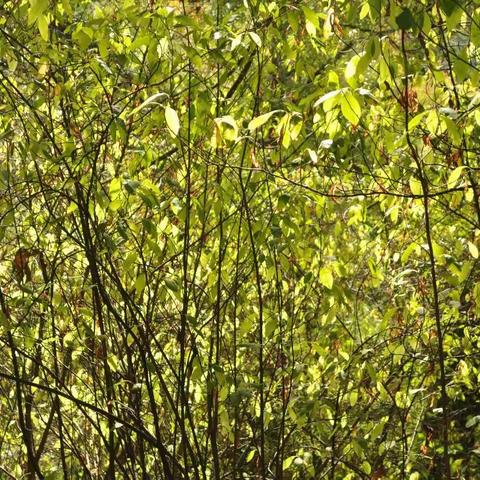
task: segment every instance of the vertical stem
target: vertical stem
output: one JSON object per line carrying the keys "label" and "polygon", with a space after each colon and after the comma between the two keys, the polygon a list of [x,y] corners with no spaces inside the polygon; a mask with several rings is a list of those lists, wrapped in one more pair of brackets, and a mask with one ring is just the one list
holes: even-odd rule
{"label": "vertical stem", "polygon": [[[212,358],[213,350],[215,350],[215,364],[218,365],[220,360],[221,309],[222,291],[222,273],[224,250],[223,245],[224,241],[223,220],[223,206],[221,206],[219,216],[218,241],[218,252],[216,288],[216,297],[214,315],[215,328],[212,334],[212,339],[210,351],[210,358]],[[210,434],[213,464],[213,479],[220,480],[220,465],[218,447],[218,417],[219,413],[218,396],[218,386],[214,371],[211,380],[210,411]],[[216,116],[220,117],[220,66],[217,62],[217,78],[216,101]],[[218,165],[217,168],[216,180],[218,192],[221,192],[222,174],[222,166]],[[216,23],[218,31],[220,20],[220,2],[217,0],[216,13]],[[217,145],[216,152],[217,159],[221,153]],[[213,340],[213,336],[215,340],[215,346]],[[221,202],[221,199],[216,200]]]}
{"label": "vertical stem", "polygon": [[402,29],[401,40],[401,44],[403,56],[405,75],[405,85],[403,105],[405,114],[405,123],[407,143],[417,167],[417,172],[421,183],[423,195],[422,195],[425,217],[425,231],[428,248],[430,271],[433,295],[435,321],[437,337],[437,353],[440,371],[441,394],[442,416],[442,440],[443,446],[444,478],[447,480],[451,480],[451,474],[449,456],[449,421],[448,398],[446,387],[445,358],[441,317],[436,269],[431,230],[429,204],[429,189],[428,180],[423,170],[422,164],[414,145],[411,140],[408,127],[409,119],[409,112],[408,97],[409,91],[408,68],[408,62],[405,45],[405,31]]}
{"label": "vertical stem", "polygon": [[[191,113],[192,91],[192,64],[190,59],[188,62],[188,82],[187,113],[188,117],[187,136],[187,160],[185,180],[186,184],[185,199],[185,203],[186,213],[184,227],[184,236],[182,256],[183,287],[180,334],[179,338],[180,348],[179,381],[177,401],[177,406],[180,399],[180,417],[182,436],[182,441],[185,467],[185,471],[188,479],[188,467],[187,438],[185,438],[186,410],[186,403],[188,400],[185,363],[186,357],[186,344],[187,322],[189,303],[188,261],[190,248],[190,227],[191,205],[191,170],[192,160],[191,137]],[[190,47],[190,33],[187,27],[187,42]],[[186,9],[184,0],[182,0],[183,12],[186,16]],[[173,469],[173,475],[175,478],[175,463]]]}
{"label": "vertical stem", "polygon": [[[237,353],[237,334],[237,314],[238,300],[239,278],[240,249],[241,245],[241,238],[243,214],[243,208],[241,208],[240,213],[236,244],[236,256],[235,267],[234,292],[233,321],[233,378],[234,392],[237,393],[238,387],[238,376]],[[237,396],[234,408],[234,429],[233,474],[233,480],[237,480],[237,454],[239,447],[240,433],[239,422],[239,400]]]}

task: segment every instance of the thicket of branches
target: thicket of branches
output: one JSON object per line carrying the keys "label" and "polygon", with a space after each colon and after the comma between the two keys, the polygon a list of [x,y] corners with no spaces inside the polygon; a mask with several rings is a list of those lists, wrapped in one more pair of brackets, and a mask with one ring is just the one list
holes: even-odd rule
{"label": "thicket of branches", "polygon": [[449,0],[232,1],[175,3],[149,1],[7,0],[0,4],[0,392],[0,478],[211,479],[475,479],[480,469],[480,410],[478,406],[480,289],[478,282],[480,211],[478,172],[480,9],[478,2]]}

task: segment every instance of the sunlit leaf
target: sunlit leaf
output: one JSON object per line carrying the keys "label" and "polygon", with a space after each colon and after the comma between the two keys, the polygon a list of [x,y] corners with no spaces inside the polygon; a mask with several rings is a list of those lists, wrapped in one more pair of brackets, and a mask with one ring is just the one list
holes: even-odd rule
{"label": "sunlit leaf", "polygon": [[361,108],[360,104],[353,94],[349,90],[343,94],[340,103],[342,113],[345,117],[352,125],[356,125],[359,123],[361,115]]}
{"label": "sunlit leaf", "polygon": [[326,288],[331,289],[333,286],[333,275],[331,269],[327,267],[323,267],[320,271],[320,280],[321,284],[325,286]]}
{"label": "sunlit leaf", "polygon": [[178,135],[180,128],[180,124],[178,116],[176,111],[169,106],[165,106],[165,117],[167,125],[170,130],[174,135]]}
{"label": "sunlit leaf", "polygon": [[136,114],[138,112],[147,106],[152,104],[157,105],[161,105],[160,101],[165,99],[169,97],[168,96],[167,94],[163,92],[159,92],[159,93],[154,94],[148,98],[138,106],[131,111],[128,115],[129,116]]}
{"label": "sunlit leaf", "polygon": [[282,112],[282,110],[273,110],[273,111],[266,113],[256,117],[250,121],[248,125],[248,129],[251,131],[256,129],[262,126],[269,121],[272,116],[276,113]]}
{"label": "sunlit leaf", "polygon": [[40,34],[43,40],[48,41],[49,39],[49,25],[47,19],[45,15],[39,15],[37,19],[37,23]]}
{"label": "sunlit leaf", "polygon": [[315,102],[313,106],[317,107],[323,103],[328,100],[336,97],[345,91],[345,89],[339,89],[327,93],[323,95],[318,99]]}
{"label": "sunlit leaf", "polygon": [[447,187],[450,189],[455,187],[462,173],[465,168],[465,166],[462,166],[455,168],[449,175],[447,183]]}
{"label": "sunlit leaf", "polygon": [[248,33],[250,37],[257,46],[258,47],[260,48],[262,46],[262,42],[260,36],[256,33],[252,31],[248,32]]}
{"label": "sunlit leaf", "polygon": [[479,252],[477,246],[472,242],[468,242],[468,245],[469,251],[473,258],[477,259],[479,256]]}
{"label": "sunlit leaf", "polygon": [[410,189],[413,195],[417,196],[421,196],[423,193],[422,185],[420,181],[416,178],[412,176],[412,177],[409,178],[409,183]]}

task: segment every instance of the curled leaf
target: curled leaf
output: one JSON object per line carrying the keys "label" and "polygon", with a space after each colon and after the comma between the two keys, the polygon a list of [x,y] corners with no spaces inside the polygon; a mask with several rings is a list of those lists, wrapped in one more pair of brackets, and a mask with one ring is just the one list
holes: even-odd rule
{"label": "curled leaf", "polygon": [[141,104],[132,110],[127,116],[127,117],[131,116],[135,114],[147,106],[151,104],[159,105],[158,101],[169,97],[168,96],[165,92],[160,92],[153,95],[148,98]]}
{"label": "curled leaf", "polygon": [[263,114],[251,120],[248,125],[248,129],[251,131],[256,129],[260,127],[266,123],[275,113],[281,112],[284,110],[273,110],[273,111]]}
{"label": "curled leaf", "polygon": [[317,100],[315,102],[313,105],[314,109],[320,105],[326,101],[335,97],[344,92],[345,89],[339,89],[327,93],[323,95]]}

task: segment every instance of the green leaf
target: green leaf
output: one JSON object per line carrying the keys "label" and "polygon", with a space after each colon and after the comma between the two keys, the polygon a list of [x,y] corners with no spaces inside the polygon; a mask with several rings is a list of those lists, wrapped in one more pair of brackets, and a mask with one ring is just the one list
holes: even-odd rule
{"label": "green leaf", "polygon": [[327,267],[323,267],[320,271],[320,283],[329,289],[332,289],[333,285],[333,275],[331,269]]}
{"label": "green leaf", "polygon": [[283,470],[287,470],[291,466],[294,461],[296,457],[297,456],[291,456],[284,459],[282,466],[283,466]]}
{"label": "green leaf", "polygon": [[168,279],[165,279],[165,283],[168,289],[174,292],[178,292],[180,289],[180,288],[176,280],[170,278],[166,278]]}
{"label": "green leaf", "polygon": [[480,46],[480,13],[476,12],[473,16],[473,19],[471,24],[470,39],[473,44],[476,48]]}
{"label": "green leaf", "polygon": [[245,462],[246,460],[246,463],[250,462],[254,457],[256,453],[256,451],[255,450],[251,450],[247,456]]}
{"label": "green leaf", "polygon": [[460,82],[464,82],[469,76],[472,69],[469,63],[469,59],[464,50],[457,54],[453,65],[453,69],[459,83]]}
{"label": "green leaf", "polygon": [[364,472],[369,476],[372,470],[370,463],[366,461],[365,460],[362,464],[362,468]]}
{"label": "green leaf", "polygon": [[119,365],[118,360],[116,356],[112,354],[109,354],[107,358],[107,362],[112,372],[116,372],[119,371]]}
{"label": "green leaf", "polygon": [[250,31],[248,33],[250,37],[257,46],[259,49],[262,45],[262,42],[260,37],[257,33]]}
{"label": "green leaf", "polygon": [[361,115],[361,107],[359,102],[355,97],[353,93],[346,91],[341,99],[340,104],[342,113],[349,122],[353,125],[358,125]]}
{"label": "green leaf", "polygon": [[122,183],[120,178],[116,177],[112,179],[109,186],[109,195],[111,196],[113,196],[118,193],[116,192],[121,192]]}
{"label": "green leaf", "polygon": [[473,243],[469,241],[468,244],[469,251],[473,258],[477,259],[479,256],[479,252],[477,246]]}
{"label": "green leaf", "polygon": [[251,131],[256,129],[260,127],[266,123],[275,113],[283,112],[283,110],[273,110],[273,111],[263,114],[251,120],[248,125],[248,129]]}
{"label": "green leaf", "polygon": [[459,8],[459,5],[456,0],[440,0],[440,6],[444,13],[449,17]]}
{"label": "green leaf", "polygon": [[68,207],[66,211],[67,213],[68,214],[72,213],[78,210],[78,204],[74,202],[71,202]]}
{"label": "green leaf", "polygon": [[43,40],[48,41],[49,39],[49,26],[48,21],[45,15],[44,16],[43,14],[38,16],[37,21],[37,25],[41,36]]}
{"label": "green leaf", "polygon": [[64,477],[64,473],[60,470],[54,470],[56,471],[51,471],[45,475],[45,480],[62,480]]}
{"label": "green leaf", "polygon": [[160,105],[159,100],[162,100],[168,98],[168,94],[167,94],[163,92],[159,92],[159,93],[154,94],[148,98],[142,103],[131,111],[127,116],[128,117],[132,115],[133,115],[147,106],[151,104],[158,105]]}
{"label": "green leaf", "polygon": [[178,135],[180,128],[180,124],[178,116],[176,111],[169,106],[165,106],[165,117],[167,125],[170,130],[174,135]]}
{"label": "green leaf", "polygon": [[360,57],[356,66],[355,74],[357,77],[363,74],[368,68],[371,62],[372,58],[370,54],[366,53]]}
{"label": "green leaf", "polygon": [[140,182],[136,180],[130,179],[128,179],[124,181],[123,185],[129,194],[134,194],[140,185]]}
{"label": "green leaf", "polygon": [[221,127],[222,123],[223,124],[227,125],[232,128],[230,129],[231,135],[226,138],[227,140],[231,140],[235,141],[237,139],[238,135],[238,127],[236,122],[234,118],[230,115],[226,115],[226,116],[215,118],[214,121],[216,124],[218,130],[217,131],[221,135],[222,130]]}
{"label": "green leaf", "polygon": [[395,21],[398,27],[402,30],[408,30],[414,27],[415,25],[415,21],[413,16],[409,8],[404,8],[400,14],[395,18]]}
{"label": "green leaf", "polygon": [[311,9],[306,6],[301,6],[305,16],[305,25],[307,32],[310,36],[316,36],[317,29],[321,28],[319,24],[318,14]]}
{"label": "green leaf", "polygon": [[450,173],[447,183],[447,189],[451,189],[455,187],[462,173],[465,168],[465,166],[461,166],[456,168]]}
{"label": "green leaf", "polygon": [[465,426],[467,427],[465,428],[470,428],[480,423],[480,415],[475,415],[477,416],[470,417],[467,421]]}
{"label": "green leaf", "polygon": [[137,295],[141,293],[145,289],[146,285],[146,275],[143,273],[141,273],[137,278],[135,282],[135,288]]}
{"label": "green leaf", "polygon": [[3,335],[6,331],[10,331],[13,326],[11,320],[6,316],[4,312],[0,310],[0,331]]}
{"label": "green leaf", "polygon": [[425,111],[416,115],[416,116],[409,120],[408,125],[408,130],[412,130],[417,126],[419,125],[424,116],[426,112]]}
{"label": "green leaf", "polygon": [[357,84],[357,66],[360,59],[360,55],[354,55],[349,61],[346,66],[344,73],[345,79],[350,86],[350,87],[355,88],[356,88]]}
{"label": "green leaf", "polygon": [[421,182],[417,179],[414,177],[410,177],[409,182],[410,189],[413,195],[418,196],[419,196],[423,195],[423,191]]}
{"label": "green leaf", "polygon": [[451,137],[453,141],[455,144],[459,144],[461,141],[461,134],[459,129],[456,123],[449,117],[443,117],[443,119],[442,119],[445,124],[447,128],[448,133]]}
{"label": "green leaf", "polygon": [[48,9],[49,4],[48,0],[32,0],[30,8],[28,10],[28,24],[31,25],[35,22],[40,15]]}
{"label": "green leaf", "polygon": [[380,422],[378,423],[377,423],[370,434],[370,441],[374,441],[376,439],[382,434],[385,424],[386,423]]}
{"label": "green leaf", "polygon": [[315,102],[313,105],[314,108],[318,107],[326,101],[333,98],[337,97],[337,96],[345,91],[345,89],[339,89],[327,93],[323,95],[317,100]]}
{"label": "green leaf", "polygon": [[359,19],[361,20],[365,18],[369,15],[370,11],[370,6],[368,2],[363,2],[362,6],[359,13]]}
{"label": "green leaf", "polygon": [[372,36],[368,42],[366,48],[365,47],[366,54],[368,54],[371,58],[375,59],[379,56],[381,52],[381,48],[379,39],[376,36]]}
{"label": "green leaf", "polygon": [[131,252],[126,258],[123,265],[123,270],[124,268],[125,272],[129,272],[133,273],[133,267],[135,263],[138,259],[138,254],[135,252]]}
{"label": "green leaf", "polygon": [[83,51],[87,50],[92,40],[90,36],[85,29],[80,28],[80,29],[72,34],[72,38],[79,44],[81,50]]}

